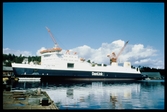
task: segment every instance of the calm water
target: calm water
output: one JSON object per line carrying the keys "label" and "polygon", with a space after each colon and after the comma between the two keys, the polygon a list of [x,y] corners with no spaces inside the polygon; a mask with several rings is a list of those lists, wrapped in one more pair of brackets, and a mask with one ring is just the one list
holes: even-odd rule
{"label": "calm water", "polygon": [[92,82],[94,81],[86,82],[48,82],[50,81],[42,82],[38,81],[34,82],[33,81],[29,82],[19,82],[14,85],[13,84],[13,89],[34,90],[35,90],[39,87],[44,91],[46,91],[59,108],[60,109],[64,110],[65,109],[164,109],[164,85],[165,85],[163,80],[155,81],[156,80],[152,80],[150,81],[105,81],[99,82],[101,81]]}

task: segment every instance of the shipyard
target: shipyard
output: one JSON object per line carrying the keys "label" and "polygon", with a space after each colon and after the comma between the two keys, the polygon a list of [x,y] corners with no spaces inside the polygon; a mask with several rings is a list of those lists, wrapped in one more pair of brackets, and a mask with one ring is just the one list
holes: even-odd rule
{"label": "shipyard", "polygon": [[[52,98],[48,95],[47,91],[41,90],[40,86],[46,83],[55,82],[53,83],[59,84],[63,82],[70,85],[72,83],[83,83],[93,85],[97,83],[104,84],[108,81],[111,81],[108,83],[115,83],[115,81],[124,81],[129,83],[133,81],[144,81],[155,80],[159,80],[163,79],[159,72],[141,72],[139,68],[132,68],[131,63],[129,62],[124,62],[122,66],[118,65],[117,60],[119,56],[129,41],[127,41],[121,49],[117,55],[113,52],[107,55],[110,61],[110,65],[101,64],[101,66],[93,65],[84,59],[79,57],[76,53],[70,53],[68,49],[65,54],[61,53],[62,50],[55,41],[55,46],[51,49],[41,51],[41,60],[40,64],[33,62],[29,63],[27,58],[24,59],[22,63],[14,63],[16,62],[11,63],[11,67],[7,67],[3,66],[3,109],[45,109],[54,110],[66,108],[71,109],[67,106],[61,107],[59,103],[52,100]],[[66,98],[74,98],[74,88],[66,88],[66,93],[62,93],[68,95],[63,97],[61,99]],[[26,85],[29,84],[34,85],[32,84],[37,83],[35,90],[27,89]],[[118,100],[115,100],[116,96],[113,96],[113,93],[110,93],[110,100],[115,103]],[[19,86],[17,87],[18,84],[23,84],[24,86],[22,90]],[[122,90],[126,92],[122,94],[131,94],[130,91],[126,93],[127,90]],[[50,29],[46,27],[46,28],[50,34]],[[138,83],[134,88],[138,89]],[[81,102],[85,99],[75,98],[76,99],[80,99]],[[76,106],[72,106],[71,110]],[[51,34],[51,36],[54,41],[54,38]],[[56,94],[61,96],[58,92]],[[70,83],[65,81],[71,81]],[[43,90],[43,85],[42,88]],[[123,107],[118,107],[121,108]]]}
{"label": "shipyard", "polygon": [[52,110],[112,110],[165,110],[165,82],[164,33],[164,2],[138,3],[134,2],[33,2],[29,3],[15,2],[3,2],[3,45],[3,59],[2,63],[3,67],[2,75],[3,95],[3,110]]}

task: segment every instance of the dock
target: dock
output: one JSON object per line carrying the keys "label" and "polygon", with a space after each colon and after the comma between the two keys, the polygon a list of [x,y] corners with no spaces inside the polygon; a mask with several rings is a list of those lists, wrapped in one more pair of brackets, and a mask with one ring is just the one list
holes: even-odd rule
{"label": "dock", "polygon": [[48,92],[43,91],[39,91],[37,90],[41,88],[39,88],[35,91],[29,90],[27,92],[27,90],[7,91],[4,90],[3,93],[3,109],[6,110],[12,109],[13,110],[19,110],[23,109],[30,110],[38,110],[36,109],[43,110],[58,110],[58,108],[51,99],[47,93]]}

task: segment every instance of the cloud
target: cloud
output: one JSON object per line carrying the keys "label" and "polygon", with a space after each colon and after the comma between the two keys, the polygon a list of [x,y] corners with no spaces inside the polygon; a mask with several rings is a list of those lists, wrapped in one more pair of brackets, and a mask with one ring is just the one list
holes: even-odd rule
{"label": "cloud", "polygon": [[28,51],[25,51],[15,50],[7,48],[3,48],[3,54],[13,54],[17,56],[23,55],[21,56],[32,56],[32,53]]}
{"label": "cloud", "polygon": [[[145,46],[141,44],[137,44],[133,45],[128,43],[118,58],[117,62],[122,63],[126,61],[132,62],[131,63],[132,65],[137,67],[138,66],[146,66],[158,68],[164,68],[164,64],[162,60],[156,59],[155,56],[157,56],[157,50],[149,46],[145,47]],[[117,40],[110,43],[102,43],[102,44],[98,49],[94,49],[89,46],[85,45],[81,46],[71,49],[72,51],[76,51],[80,57],[87,59],[85,60],[90,60],[94,62],[99,63],[109,64],[109,59],[107,56],[107,54],[112,54],[110,53],[115,52],[116,56],[120,51],[123,46],[124,46],[125,42],[126,41],[121,40]]]}
{"label": "cloud", "polygon": [[148,62],[149,63],[149,67],[154,68],[164,68],[163,65],[164,65],[162,61],[160,60],[154,60],[150,58],[146,58],[148,59],[142,59],[138,61],[135,61],[134,64],[139,64],[143,66],[148,66]]}

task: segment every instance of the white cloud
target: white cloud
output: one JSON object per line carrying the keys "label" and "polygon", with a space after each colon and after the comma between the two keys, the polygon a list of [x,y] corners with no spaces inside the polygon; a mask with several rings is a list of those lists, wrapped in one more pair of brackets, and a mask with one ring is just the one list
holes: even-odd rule
{"label": "white cloud", "polygon": [[135,61],[134,64],[139,64],[143,66],[148,66],[148,62],[149,63],[149,67],[154,68],[164,68],[163,65],[164,65],[162,61],[160,60],[156,60],[149,58],[145,59],[142,59],[138,61]]}
{"label": "white cloud", "polygon": [[124,46],[125,42],[121,40],[117,40],[111,43],[115,46],[121,47]]}
{"label": "white cloud", "polygon": [[[132,65],[137,66],[147,66],[157,68],[164,68],[164,64],[162,60],[156,59],[155,56],[157,56],[157,50],[156,50],[151,47],[145,47],[144,45],[140,44],[138,44],[132,45],[128,43],[121,54],[118,58],[118,62],[121,63],[125,62],[126,61],[130,61]],[[124,46],[125,42],[126,41],[119,40],[117,40],[111,43],[102,43],[102,44],[98,49],[94,49],[86,45],[80,46],[72,49],[70,49],[79,53],[77,54],[81,57],[85,58],[86,60],[90,60],[95,62],[98,63],[102,63],[109,64],[109,59],[107,56],[107,54],[111,54],[113,51],[117,55],[123,46]]]}
{"label": "white cloud", "polygon": [[32,53],[28,51],[26,51],[14,50],[7,48],[3,48],[3,54],[10,54],[8,53],[13,54],[17,56],[21,56],[19,55],[26,56],[32,56]]}

